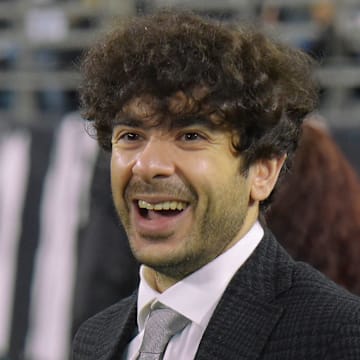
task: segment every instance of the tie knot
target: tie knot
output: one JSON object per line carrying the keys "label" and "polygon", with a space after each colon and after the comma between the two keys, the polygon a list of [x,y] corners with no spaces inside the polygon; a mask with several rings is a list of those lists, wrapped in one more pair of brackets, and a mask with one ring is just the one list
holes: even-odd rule
{"label": "tie knot", "polygon": [[148,321],[147,326],[157,327],[160,331],[160,329],[171,336],[182,330],[189,322],[187,318],[175,311],[169,308],[154,308],[150,313]]}
{"label": "tie knot", "polygon": [[151,311],[145,327],[144,335],[140,350],[140,355],[139,359],[160,359],[171,337],[182,330],[191,321],[170,308],[156,308]]}

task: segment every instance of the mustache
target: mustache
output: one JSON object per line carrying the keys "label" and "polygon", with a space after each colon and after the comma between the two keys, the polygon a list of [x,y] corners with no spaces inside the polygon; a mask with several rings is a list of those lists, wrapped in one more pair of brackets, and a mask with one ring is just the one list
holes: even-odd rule
{"label": "mustache", "polygon": [[163,196],[167,196],[182,200],[184,201],[191,202],[197,199],[196,193],[191,186],[187,186],[182,182],[177,180],[161,179],[154,179],[150,182],[145,182],[139,179],[132,178],[126,187],[125,192],[125,197],[127,200],[131,199],[134,195],[139,194],[143,195],[160,194]]}

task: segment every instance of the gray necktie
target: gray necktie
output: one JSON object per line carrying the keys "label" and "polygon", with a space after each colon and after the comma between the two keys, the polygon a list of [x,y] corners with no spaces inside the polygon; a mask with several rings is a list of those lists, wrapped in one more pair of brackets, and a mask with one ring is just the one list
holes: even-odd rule
{"label": "gray necktie", "polygon": [[191,321],[170,308],[156,308],[151,311],[145,327],[144,335],[140,350],[140,354],[137,360],[158,360],[163,358],[163,354],[168,343],[171,337],[182,330]]}

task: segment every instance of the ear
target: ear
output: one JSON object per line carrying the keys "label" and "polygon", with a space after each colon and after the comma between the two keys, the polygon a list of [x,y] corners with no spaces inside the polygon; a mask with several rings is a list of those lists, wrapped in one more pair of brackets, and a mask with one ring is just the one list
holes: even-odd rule
{"label": "ear", "polygon": [[250,167],[251,185],[250,196],[251,200],[256,201],[263,201],[268,197],[275,186],[277,180],[281,169],[283,165],[286,158],[286,154],[282,156],[277,158],[259,160]]}

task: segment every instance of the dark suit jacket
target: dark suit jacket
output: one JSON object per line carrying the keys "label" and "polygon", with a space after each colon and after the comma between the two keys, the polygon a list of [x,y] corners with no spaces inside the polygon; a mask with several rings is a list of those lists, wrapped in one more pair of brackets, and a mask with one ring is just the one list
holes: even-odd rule
{"label": "dark suit jacket", "polygon": [[[293,261],[276,241],[267,229],[263,239],[254,252],[232,279],[221,299],[211,319],[200,343],[196,357],[197,360],[229,359],[264,360],[360,360],[360,299],[340,288],[308,265]],[[73,360],[120,360],[124,349],[136,330],[136,293],[93,317],[83,324],[75,337],[73,347]]]}

